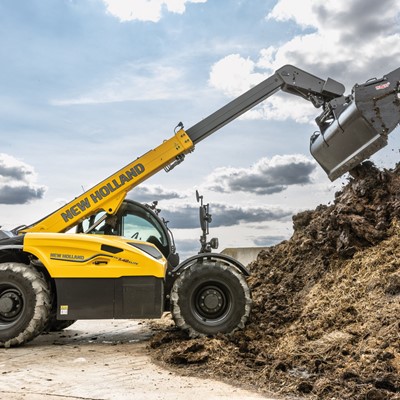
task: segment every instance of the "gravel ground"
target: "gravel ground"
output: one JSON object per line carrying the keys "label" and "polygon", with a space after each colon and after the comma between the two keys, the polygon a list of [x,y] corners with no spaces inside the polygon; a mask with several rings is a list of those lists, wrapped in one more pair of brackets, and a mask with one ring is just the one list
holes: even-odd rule
{"label": "gravel ground", "polygon": [[69,399],[102,400],[136,399],[141,400],[170,400],[194,398],[198,395],[202,398],[239,400],[248,399],[267,399],[264,395],[251,392],[214,380],[180,376],[151,362],[146,346],[152,334],[151,327],[137,321],[110,321],[79,321],[62,332],[43,335],[26,345],[18,348],[0,349],[0,398],[10,400],[65,400]]}

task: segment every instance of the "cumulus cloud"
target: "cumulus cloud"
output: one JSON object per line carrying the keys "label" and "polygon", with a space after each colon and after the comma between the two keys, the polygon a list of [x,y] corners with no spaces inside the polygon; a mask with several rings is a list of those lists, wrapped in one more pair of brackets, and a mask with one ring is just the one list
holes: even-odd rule
{"label": "cumulus cloud", "polygon": [[276,193],[284,191],[288,186],[295,185],[303,185],[312,183],[311,176],[316,168],[315,162],[302,155],[286,155],[282,156],[275,156],[270,159],[263,158],[249,168],[232,168],[224,167],[216,169],[208,178],[207,187],[211,190],[219,192],[227,193],[239,191],[259,195],[263,195]]}
{"label": "cumulus cloud", "polygon": [[221,90],[229,96],[236,97],[238,96],[267,77],[266,73],[255,72],[256,64],[249,58],[244,58],[237,54],[232,54],[223,58],[214,64],[211,68],[209,79],[209,83],[213,86]]}
{"label": "cumulus cloud", "polygon": [[0,204],[25,204],[33,200],[43,198],[44,194],[46,191],[46,187],[35,184],[36,179],[36,175],[33,168],[27,164],[20,161],[9,155],[1,153],[0,156]]}
{"label": "cumulus cloud", "polygon": [[[214,64],[210,72],[209,84],[229,96],[236,96],[268,77],[285,64],[292,64],[324,79],[330,77],[345,84],[348,94],[354,84],[363,82],[370,78],[381,76],[400,65],[400,48],[398,44],[400,40],[400,2],[393,0],[378,2],[374,0],[355,0],[351,2],[340,0],[328,2],[324,0],[279,0],[266,17],[266,23],[271,20],[280,21],[294,21],[303,31],[278,47],[260,49],[259,56],[252,59],[239,54],[228,55]],[[319,112],[304,100],[284,95],[274,95],[257,108],[245,114],[246,118],[261,119],[293,119],[299,122],[311,122]]]}
{"label": "cumulus cloud", "polygon": [[242,223],[259,223],[273,221],[285,221],[291,218],[293,210],[284,209],[279,207],[271,206],[247,207],[231,206],[227,206],[223,204],[212,205],[213,226],[217,227],[222,226],[233,226]]}
{"label": "cumulus cloud", "polygon": [[122,22],[137,20],[142,21],[158,22],[161,18],[164,10],[172,13],[183,14],[186,9],[186,4],[191,3],[204,3],[208,0],[103,0],[106,5],[108,13],[118,18]]}
{"label": "cumulus cloud", "polygon": [[[241,223],[260,223],[268,221],[284,221],[289,219],[294,211],[274,206],[245,207],[239,206],[230,206],[220,203],[212,203],[210,206],[210,211],[212,215],[212,227],[225,227],[237,225]],[[198,208],[190,205],[182,205],[184,206],[172,208],[168,210],[162,210],[162,215],[165,219],[170,221],[169,226],[174,229],[186,229],[199,228],[199,215]]]}
{"label": "cumulus cloud", "polygon": [[159,185],[148,185],[144,186],[139,186],[135,188],[129,196],[129,197],[137,201],[145,203],[150,203],[154,201],[168,200],[173,199],[180,199],[186,197],[185,195],[172,190],[165,189],[165,188]]}
{"label": "cumulus cloud", "polygon": [[[307,32],[297,36],[278,48],[262,53],[258,65],[273,70],[286,63],[294,63],[323,78],[327,73],[349,85],[388,72],[387,68],[398,66],[400,59],[400,48],[395,44],[399,42],[400,36],[399,20],[400,14],[400,3],[395,0],[380,2],[372,0],[357,0],[350,2],[343,0],[338,0],[334,2],[327,2],[323,0],[305,0],[298,4],[293,0],[280,0],[266,18],[281,21],[292,20],[301,26],[311,28],[312,32]],[[303,12],[295,9],[302,7]]]}
{"label": "cumulus cloud", "polygon": [[[261,56],[259,62],[260,66],[254,61],[249,58],[244,58],[237,54],[228,55],[214,64],[211,69],[209,79],[209,84],[229,97],[237,97],[273,74],[273,71],[268,68],[268,73],[262,66],[262,62],[264,58],[264,53],[269,54],[271,49],[266,49],[266,52],[261,51]],[[300,123],[311,123],[319,113],[311,103],[285,93],[276,92],[273,96],[268,98],[257,106],[251,109],[244,114],[239,118],[249,120],[274,120],[283,121],[290,118]]]}

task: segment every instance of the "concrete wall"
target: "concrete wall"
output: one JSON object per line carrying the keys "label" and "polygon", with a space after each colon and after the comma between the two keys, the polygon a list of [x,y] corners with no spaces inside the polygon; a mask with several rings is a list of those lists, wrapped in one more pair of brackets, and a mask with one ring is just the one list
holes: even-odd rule
{"label": "concrete wall", "polygon": [[244,247],[240,248],[228,248],[224,249],[221,253],[232,257],[239,261],[244,265],[246,266],[247,265],[253,261],[255,261],[259,252],[267,248],[268,247]]}

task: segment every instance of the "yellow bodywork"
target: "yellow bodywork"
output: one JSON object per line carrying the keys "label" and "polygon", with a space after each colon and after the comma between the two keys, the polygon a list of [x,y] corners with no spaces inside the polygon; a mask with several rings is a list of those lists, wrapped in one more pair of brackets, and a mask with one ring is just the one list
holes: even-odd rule
{"label": "yellow bodywork", "polygon": [[[154,245],[131,239],[114,236],[83,234],[39,233],[27,233],[24,238],[23,250],[37,257],[44,265],[52,278],[119,278],[125,276],[153,276],[159,278],[165,278],[166,268],[166,260]],[[150,250],[155,257],[135,246],[135,245]]]}

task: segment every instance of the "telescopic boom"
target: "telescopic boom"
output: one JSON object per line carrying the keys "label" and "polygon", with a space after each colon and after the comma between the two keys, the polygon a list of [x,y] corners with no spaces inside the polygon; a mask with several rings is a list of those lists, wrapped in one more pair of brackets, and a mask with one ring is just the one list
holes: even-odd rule
{"label": "telescopic boom", "polygon": [[109,214],[115,214],[129,191],[162,169],[169,171],[183,161],[185,155],[193,150],[195,145],[261,102],[280,90],[304,98],[323,112],[315,119],[320,131],[311,137],[310,152],[325,171],[330,179],[334,180],[350,170],[387,144],[387,136],[400,123],[400,68],[379,79],[374,79],[360,85],[355,85],[350,95],[344,96],[345,88],[342,84],[330,78],[324,80],[291,65],[286,65],[278,70],[271,76],[185,131],[180,123],[180,130],[171,138],[126,166],[56,211],[28,227],[21,229],[18,233],[35,232],[64,232],[99,210],[103,210]]}

